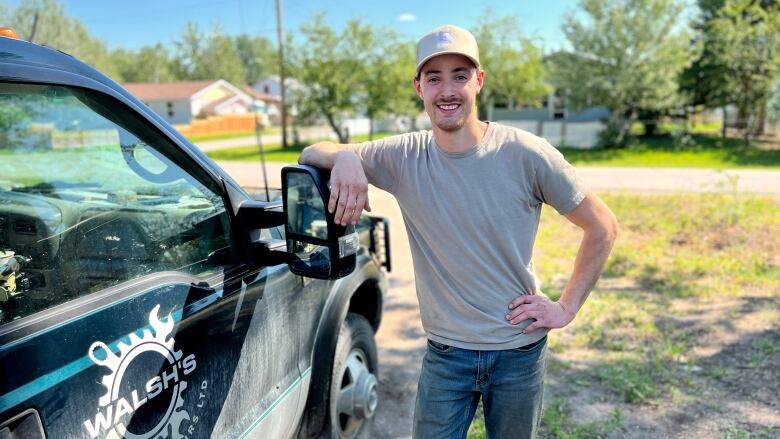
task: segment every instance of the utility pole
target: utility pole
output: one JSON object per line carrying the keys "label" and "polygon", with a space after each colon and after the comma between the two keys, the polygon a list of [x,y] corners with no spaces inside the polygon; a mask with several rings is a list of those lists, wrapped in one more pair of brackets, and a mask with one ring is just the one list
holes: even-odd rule
{"label": "utility pole", "polygon": [[275,0],[279,52],[280,72],[281,109],[281,116],[282,128],[281,132],[282,138],[282,146],[285,150],[288,146],[287,139],[287,122],[286,103],[285,80],[284,55],[283,44],[282,11],[281,0]]}
{"label": "utility pole", "polygon": [[36,35],[38,22],[39,20],[39,16],[40,10],[36,9],[34,14],[32,28],[29,36],[26,40],[32,43],[33,42]]}

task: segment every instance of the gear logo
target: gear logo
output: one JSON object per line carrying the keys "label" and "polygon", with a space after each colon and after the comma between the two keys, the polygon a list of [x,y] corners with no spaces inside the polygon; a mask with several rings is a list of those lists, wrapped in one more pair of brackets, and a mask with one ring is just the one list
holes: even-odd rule
{"label": "gear logo", "polygon": [[[134,439],[164,438],[175,439],[185,437],[180,431],[182,422],[190,419],[189,414],[183,407],[183,393],[187,388],[187,382],[182,379],[196,369],[195,355],[191,354],[183,359],[183,353],[174,347],[175,340],[171,336],[175,321],[170,313],[162,320],[157,316],[161,305],[156,305],[149,315],[149,323],[152,329],[143,329],[141,337],[135,332],[128,334],[129,344],[122,341],[118,342],[119,354],[115,354],[104,342],[98,341],[92,344],[88,351],[88,355],[93,363],[109,368],[111,372],[103,377],[102,383],[107,392],[98,399],[99,406],[94,420],[85,420],[84,425],[92,439],[103,437],[107,439],[125,438]],[[156,353],[164,359],[161,374],[148,380],[143,391],[133,390],[130,395],[120,395],[121,385],[128,367],[140,354]],[[128,430],[127,426],[136,410],[171,387],[171,399],[164,414],[156,425],[144,433],[132,432]]]}

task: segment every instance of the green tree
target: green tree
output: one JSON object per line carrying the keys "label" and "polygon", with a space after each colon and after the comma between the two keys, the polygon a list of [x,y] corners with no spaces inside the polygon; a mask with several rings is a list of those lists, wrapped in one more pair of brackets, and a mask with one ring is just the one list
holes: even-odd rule
{"label": "green tree", "polygon": [[343,122],[345,117],[355,114],[363,92],[360,88],[361,81],[366,76],[363,49],[367,47],[371,32],[369,28],[356,20],[350,21],[340,34],[325,24],[323,14],[316,14],[312,20],[301,25],[300,32],[303,39],[289,52],[288,61],[290,66],[287,71],[293,73],[298,81],[304,86],[293,95],[300,119],[324,118],[338,137],[340,142],[347,142],[348,138]]}
{"label": "green tree", "polygon": [[274,73],[278,72],[278,57],[276,49],[271,41],[266,38],[242,34],[235,37],[234,42],[237,54],[240,59],[245,71],[244,83],[252,85],[258,81]]}
{"label": "green tree", "polygon": [[224,79],[239,87],[246,84],[246,71],[232,38],[224,34],[219,26],[214,26],[208,34],[202,33],[194,22],[187,22],[179,38],[174,41],[175,54],[172,66],[174,75],[181,79],[196,80],[209,80]]}
{"label": "green tree", "polygon": [[21,129],[22,123],[29,119],[29,112],[16,102],[13,102],[13,98],[5,98],[0,98],[0,149],[6,148],[11,149],[15,143],[14,138]]}
{"label": "green tree", "polygon": [[7,24],[14,28],[22,39],[55,48],[72,55],[111,77],[118,78],[118,72],[104,43],[91,35],[80,21],[67,15],[62,5],[53,0],[23,0],[8,12],[10,19]]}
{"label": "green tree", "polygon": [[373,139],[375,119],[388,115],[405,116],[412,116],[418,111],[414,101],[419,99],[415,93],[412,80],[414,75],[415,65],[414,45],[407,42],[402,42],[396,34],[386,28],[372,32],[368,39],[369,46],[364,49],[365,58],[364,63],[365,72],[360,81],[360,86],[364,93],[362,105],[370,122],[369,139]]}
{"label": "green tree", "polygon": [[153,46],[145,46],[136,51],[132,51],[124,49],[116,49],[111,54],[112,60],[118,71],[122,82],[149,82],[153,83],[170,82],[176,79],[171,70],[171,63],[170,56],[166,48],[162,44],[158,43]]}
{"label": "green tree", "polygon": [[480,48],[480,62],[486,73],[484,85],[477,99],[481,119],[489,119],[492,115],[492,110],[496,104],[500,103],[512,108],[519,103],[535,103],[552,90],[546,79],[546,71],[543,63],[541,50],[521,34],[517,25],[519,18],[512,16],[496,16],[496,12],[488,11],[478,22],[474,30],[474,34]]}
{"label": "green tree", "polygon": [[171,68],[175,77],[182,80],[191,79],[197,74],[196,71],[204,50],[204,45],[203,41],[205,37],[194,22],[188,21],[183,28],[179,37],[173,41],[173,58],[171,64]]}
{"label": "green tree", "polygon": [[691,37],[685,24],[679,20],[685,6],[677,0],[581,0],[582,15],[569,13],[564,20],[563,31],[573,50],[556,58],[553,73],[554,81],[562,88],[568,103],[578,108],[595,104],[604,105],[613,112],[607,132],[613,133],[607,146],[621,146],[627,141],[630,127],[640,111],[659,113],[680,106],[682,102],[678,80],[683,69],[690,65],[698,49],[690,44]]}
{"label": "green tree", "polygon": [[[698,0],[699,13],[697,18],[692,22],[691,26],[695,32],[692,43],[700,45],[702,49],[699,55],[688,68],[683,71],[680,78],[680,85],[688,106],[703,106],[707,108],[713,108],[724,107],[728,104],[730,92],[723,85],[726,73],[726,66],[716,61],[712,52],[712,45],[708,43],[706,31],[709,21],[713,19],[726,0]],[[723,137],[725,137],[725,108],[724,109]]]}
{"label": "green tree", "polygon": [[215,28],[205,47],[196,69],[196,77],[192,79],[224,79],[239,87],[246,85],[246,71],[232,38],[223,34],[219,28]]}
{"label": "green tree", "polygon": [[743,124],[746,142],[750,142],[750,136],[760,132],[774,83],[780,79],[780,6],[773,2],[761,2],[753,0],[728,0],[707,23],[704,30],[709,57],[701,59],[701,67],[716,70],[722,91],[714,94],[719,98],[714,104],[732,103],[736,106]]}

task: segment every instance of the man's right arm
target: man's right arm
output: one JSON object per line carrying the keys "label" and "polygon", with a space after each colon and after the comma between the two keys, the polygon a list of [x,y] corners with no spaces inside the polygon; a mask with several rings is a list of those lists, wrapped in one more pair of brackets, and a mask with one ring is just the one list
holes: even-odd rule
{"label": "man's right arm", "polygon": [[340,225],[356,224],[363,210],[371,211],[368,199],[368,182],[359,157],[350,149],[350,145],[327,142],[319,142],[305,148],[299,158],[298,163],[331,170],[330,188],[331,192],[327,211],[334,214],[334,221]]}

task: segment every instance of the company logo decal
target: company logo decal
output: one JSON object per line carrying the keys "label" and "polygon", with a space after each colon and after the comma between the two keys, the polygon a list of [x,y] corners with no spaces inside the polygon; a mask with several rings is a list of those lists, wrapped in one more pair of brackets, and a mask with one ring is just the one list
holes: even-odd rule
{"label": "company logo decal", "polygon": [[453,32],[448,30],[438,31],[437,37],[437,41],[439,46],[443,46],[450,45],[454,43],[455,37]]}
{"label": "company logo decal", "polygon": [[[180,350],[176,350],[174,346],[175,340],[170,336],[175,323],[171,313],[162,320],[158,318],[159,304],[149,313],[149,323],[153,330],[144,329],[141,336],[135,333],[128,334],[130,343],[118,342],[119,354],[115,354],[104,342],[98,341],[92,344],[87,354],[95,364],[107,367],[111,370],[101,381],[107,392],[98,399],[99,406],[95,418],[87,420],[83,423],[91,438],[103,437],[110,439],[122,437],[132,439],[165,438],[183,438],[180,428],[183,421],[190,419],[189,413],[183,407],[183,394],[189,384],[183,379],[197,368],[195,355],[191,354],[185,357]],[[171,397],[166,410],[157,424],[145,432],[131,432],[127,427],[134,412],[169,388]],[[143,354],[148,360],[149,354],[163,357],[159,375],[148,380],[142,390],[134,389],[128,393],[127,388],[122,386],[124,376],[132,362]]]}

